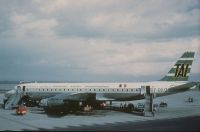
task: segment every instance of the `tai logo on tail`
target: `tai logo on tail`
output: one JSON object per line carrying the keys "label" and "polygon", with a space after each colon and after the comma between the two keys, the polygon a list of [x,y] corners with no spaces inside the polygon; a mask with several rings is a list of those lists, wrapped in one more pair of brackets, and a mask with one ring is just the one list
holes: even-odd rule
{"label": "tai logo on tail", "polygon": [[173,66],[165,77],[160,80],[162,81],[188,81],[189,73],[190,73],[192,64],[194,57],[195,52],[184,52],[182,56],[178,59],[174,66],[174,68]]}
{"label": "tai logo on tail", "polygon": [[186,76],[188,70],[189,64],[176,64],[177,68],[176,67],[175,77],[179,77],[179,76],[183,77],[187,77]]}

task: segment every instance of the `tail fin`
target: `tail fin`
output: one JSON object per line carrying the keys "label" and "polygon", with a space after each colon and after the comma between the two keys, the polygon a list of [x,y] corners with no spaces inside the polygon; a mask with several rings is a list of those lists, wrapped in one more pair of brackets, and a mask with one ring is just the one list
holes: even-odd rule
{"label": "tail fin", "polygon": [[191,68],[194,57],[195,52],[184,52],[184,53],[177,61],[174,66],[174,67],[171,68],[167,75],[160,80],[161,81],[188,81],[190,70],[191,72]]}

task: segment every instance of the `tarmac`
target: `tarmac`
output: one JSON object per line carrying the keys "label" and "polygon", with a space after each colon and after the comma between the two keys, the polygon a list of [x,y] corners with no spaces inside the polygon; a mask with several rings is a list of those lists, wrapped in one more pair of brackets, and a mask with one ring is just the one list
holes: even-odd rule
{"label": "tarmac", "polygon": [[[158,108],[154,116],[150,117],[140,116],[132,114],[109,110],[96,110],[91,113],[74,113],[54,115],[49,115],[44,112],[42,108],[33,107],[29,107],[27,114],[22,116],[16,115],[15,110],[5,110],[2,108],[0,108],[0,131],[13,131],[34,130],[41,131],[45,130],[49,131],[53,130],[76,131],[105,131],[132,131],[136,130],[145,131],[154,131],[158,130],[167,131],[176,130],[195,131],[199,131],[200,129],[198,122],[200,122],[200,90],[193,90],[185,92],[156,98],[154,99],[154,103],[158,104],[162,101],[168,103],[168,107]],[[3,94],[0,94],[0,105],[3,101]],[[130,101],[135,104],[140,102],[144,102],[144,100],[140,100],[138,101]],[[188,102],[187,99],[191,97],[195,100],[192,102]],[[113,102],[113,105],[118,106],[122,102]]]}

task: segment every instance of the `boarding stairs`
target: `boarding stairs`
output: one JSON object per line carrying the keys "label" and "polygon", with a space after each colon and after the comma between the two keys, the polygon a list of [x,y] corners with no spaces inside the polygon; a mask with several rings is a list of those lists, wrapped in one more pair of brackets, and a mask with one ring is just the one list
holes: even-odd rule
{"label": "boarding stairs", "polygon": [[145,99],[145,105],[144,112],[144,116],[150,116],[148,117],[154,116],[153,105],[154,92],[152,88],[149,86],[141,86],[141,94],[144,95]]}
{"label": "boarding stairs", "polygon": [[23,92],[20,90],[16,89],[14,94],[10,96],[7,100],[4,105],[4,108],[8,110],[11,109],[12,109],[17,107],[19,102],[21,99],[23,95]]}

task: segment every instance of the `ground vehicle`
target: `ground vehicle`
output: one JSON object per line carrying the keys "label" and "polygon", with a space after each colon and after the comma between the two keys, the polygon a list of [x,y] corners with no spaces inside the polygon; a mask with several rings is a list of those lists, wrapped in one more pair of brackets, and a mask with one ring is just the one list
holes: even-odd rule
{"label": "ground vehicle", "polygon": [[84,107],[84,112],[92,112],[92,107],[87,105],[88,106]]}
{"label": "ground vehicle", "polygon": [[135,109],[137,111],[143,112],[145,107],[145,104],[142,103],[138,103]]}
{"label": "ground vehicle", "polygon": [[157,111],[157,110],[159,106],[158,104],[153,104],[153,111]]}
{"label": "ground vehicle", "polygon": [[159,106],[160,107],[167,107],[167,103],[165,102],[161,102]]}
{"label": "ground vehicle", "polygon": [[16,110],[16,114],[19,115],[23,115],[27,113],[27,109],[26,106],[22,105],[19,105]]}
{"label": "ground vehicle", "polygon": [[189,97],[188,100],[188,102],[193,102],[193,98],[191,97]]}
{"label": "ground vehicle", "polygon": [[153,104],[153,108],[156,108],[160,106],[157,104]]}

